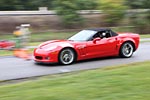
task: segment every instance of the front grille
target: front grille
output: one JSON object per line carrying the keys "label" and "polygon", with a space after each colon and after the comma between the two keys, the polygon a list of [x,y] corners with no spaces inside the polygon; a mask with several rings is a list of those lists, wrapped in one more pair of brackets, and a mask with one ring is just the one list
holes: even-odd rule
{"label": "front grille", "polygon": [[40,60],[44,59],[40,56],[35,56],[36,59]]}

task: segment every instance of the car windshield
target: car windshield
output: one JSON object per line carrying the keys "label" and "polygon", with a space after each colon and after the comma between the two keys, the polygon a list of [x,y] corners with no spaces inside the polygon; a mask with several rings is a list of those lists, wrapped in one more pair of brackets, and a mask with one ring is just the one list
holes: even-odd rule
{"label": "car windshield", "polygon": [[75,41],[86,41],[90,39],[96,32],[97,34],[97,31],[89,30],[83,30],[79,32],[68,39],[68,40]]}

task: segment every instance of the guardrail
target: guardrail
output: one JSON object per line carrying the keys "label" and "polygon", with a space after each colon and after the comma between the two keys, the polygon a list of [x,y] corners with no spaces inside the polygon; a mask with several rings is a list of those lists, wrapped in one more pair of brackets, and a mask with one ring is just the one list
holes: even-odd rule
{"label": "guardrail", "polygon": [[[57,13],[53,10],[41,10],[37,11],[0,11],[0,16],[12,16],[15,15],[13,16],[26,15],[57,15]],[[79,11],[77,12],[84,15],[85,14],[100,14],[104,12],[101,10],[81,10]],[[135,9],[131,10],[127,10],[126,13],[133,13],[133,12],[137,13],[142,12],[146,12],[150,11],[150,9]]]}
{"label": "guardrail", "polygon": [[0,16],[4,16],[9,15],[7,16],[11,15],[9,16],[16,15],[56,15],[56,12],[54,11],[0,11]]}
{"label": "guardrail", "polygon": [[[17,15],[15,16],[22,15],[57,15],[56,11],[52,10],[46,10],[42,11],[38,10],[40,11],[0,11],[0,16],[6,16],[9,15],[7,16],[11,15],[9,16],[13,15]],[[78,12],[78,13],[83,14],[98,14],[102,13],[102,10],[81,10],[79,11]]]}

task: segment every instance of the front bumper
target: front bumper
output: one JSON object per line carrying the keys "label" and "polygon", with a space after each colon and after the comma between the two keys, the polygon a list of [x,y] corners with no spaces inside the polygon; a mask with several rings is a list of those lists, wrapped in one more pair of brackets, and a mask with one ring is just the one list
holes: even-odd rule
{"label": "front bumper", "polygon": [[34,60],[35,62],[44,63],[58,63],[58,52],[56,51],[48,51],[48,52],[41,49],[35,49],[34,52]]}

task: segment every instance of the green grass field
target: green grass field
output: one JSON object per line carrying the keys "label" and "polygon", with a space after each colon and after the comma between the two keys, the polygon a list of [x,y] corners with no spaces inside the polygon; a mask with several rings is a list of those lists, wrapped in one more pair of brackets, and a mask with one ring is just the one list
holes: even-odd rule
{"label": "green grass field", "polygon": [[0,56],[8,56],[13,55],[13,51],[4,50],[0,50]]}
{"label": "green grass field", "polygon": [[146,34],[148,35],[140,35],[140,38],[150,38],[150,34]]}
{"label": "green grass field", "polygon": [[[55,39],[66,39],[73,35],[74,34],[76,33],[74,32],[69,32],[63,33],[57,32],[59,33],[53,32],[45,32],[43,33],[35,33],[31,34],[31,42],[37,42],[50,40]],[[12,36],[14,35],[1,35],[0,38],[0,40],[7,39],[5,40],[10,40],[16,38]]]}
{"label": "green grass field", "polygon": [[42,77],[36,80],[31,80],[14,84],[7,84],[0,86],[0,100],[150,100],[150,69],[150,61],[145,62],[141,63],[136,63],[125,65],[114,67],[109,67],[100,69],[84,71],[62,74],[53,75]]}

